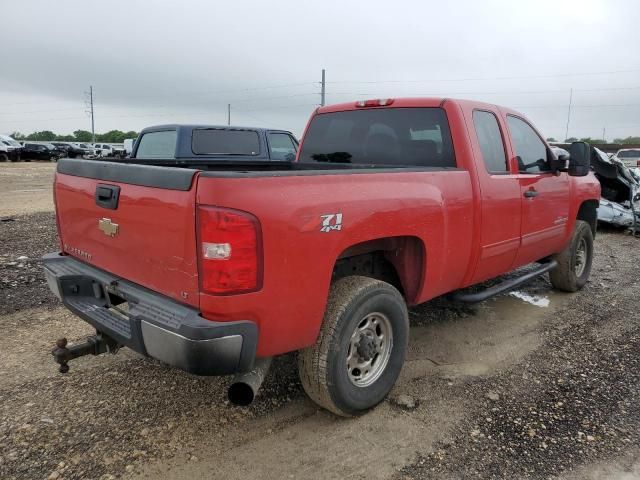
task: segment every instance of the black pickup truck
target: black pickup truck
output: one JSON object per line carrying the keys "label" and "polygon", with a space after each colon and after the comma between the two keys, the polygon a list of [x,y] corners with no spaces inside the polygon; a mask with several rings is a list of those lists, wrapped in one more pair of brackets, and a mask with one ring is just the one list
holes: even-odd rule
{"label": "black pickup truck", "polygon": [[176,163],[196,163],[200,160],[214,161],[219,160],[223,161],[231,159],[245,162],[294,161],[298,146],[298,141],[292,133],[287,131],[258,128],[249,128],[228,126],[192,125],[173,124],[149,127],[141,131],[136,141],[130,158],[137,160],[161,160]]}

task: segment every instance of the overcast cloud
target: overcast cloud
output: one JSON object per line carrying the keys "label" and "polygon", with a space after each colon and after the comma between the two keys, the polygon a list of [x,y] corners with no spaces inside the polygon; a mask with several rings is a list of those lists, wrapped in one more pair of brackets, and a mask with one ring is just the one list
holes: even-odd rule
{"label": "overcast cloud", "polygon": [[312,109],[319,103],[320,69],[327,69],[327,103],[335,103],[365,98],[431,95],[478,99],[513,107],[529,116],[545,135],[564,139],[570,88],[574,92],[569,136],[601,136],[605,127],[607,139],[640,134],[640,4],[637,0],[437,1],[263,1],[59,0],[3,0],[0,37],[3,53],[0,63],[0,132],[50,130],[61,134],[91,127],[85,112],[84,93],[92,84],[95,91],[96,131],[137,130],[149,125],[173,122],[226,124],[227,104],[232,103],[232,124],[285,128],[300,134]]}

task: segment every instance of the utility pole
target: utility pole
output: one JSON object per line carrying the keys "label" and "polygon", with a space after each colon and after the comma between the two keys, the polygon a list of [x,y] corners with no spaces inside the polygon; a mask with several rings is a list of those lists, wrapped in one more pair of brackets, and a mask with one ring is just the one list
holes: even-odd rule
{"label": "utility pole", "polygon": [[603,132],[602,137],[603,143],[606,143],[606,138],[605,140],[606,132],[606,127],[603,127]]}
{"label": "utility pole", "polygon": [[94,114],[93,93],[92,85],[91,87],[90,85],[90,108],[91,116],[92,136],[92,143],[95,143],[95,135]]}
{"label": "utility pole", "polygon": [[228,104],[228,124],[230,127],[231,123],[231,104]]}
{"label": "utility pole", "polygon": [[326,90],[325,73],[325,69],[322,69],[321,89],[321,106],[325,106],[325,96]]}
{"label": "utility pole", "polygon": [[567,121],[565,135],[565,141],[568,137],[569,139],[568,135],[570,120],[571,111],[572,101],[572,88],[570,91],[570,95],[568,108]]}

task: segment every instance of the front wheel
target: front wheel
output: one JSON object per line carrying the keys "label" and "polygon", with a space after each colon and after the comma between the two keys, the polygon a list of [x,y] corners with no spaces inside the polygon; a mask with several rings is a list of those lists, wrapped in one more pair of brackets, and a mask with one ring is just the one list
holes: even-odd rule
{"label": "front wheel", "polygon": [[338,415],[346,416],[360,415],[380,403],[388,394],[397,380],[404,362],[407,348],[409,328],[407,308],[403,298],[396,288],[385,282],[366,277],[350,276],[337,281],[332,285],[324,318],[318,338],[314,345],[299,352],[298,367],[300,378],[305,391],[314,402]]}
{"label": "front wheel", "polygon": [[573,234],[569,245],[560,253],[553,257],[558,262],[558,266],[550,272],[550,279],[552,284],[556,289],[568,292],[575,292],[581,289],[585,285],[589,278],[593,259],[593,235],[590,225],[584,221],[578,220],[575,225]]}

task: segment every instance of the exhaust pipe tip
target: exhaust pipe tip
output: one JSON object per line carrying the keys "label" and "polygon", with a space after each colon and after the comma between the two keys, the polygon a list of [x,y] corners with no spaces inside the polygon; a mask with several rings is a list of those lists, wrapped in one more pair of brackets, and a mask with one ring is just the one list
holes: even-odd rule
{"label": "exhaust pipe tip", "polygon": [[233,405],[242,406],[247,406],[251,404],[255,398],[262,384],[270,366],[272,358],[268,357],[266,358],[260,358],[256,360],[253,370],[236,375],[228,389],[228,399]]}
{"label": "exhaust pipe tip", "polygon": [[247,406],[251,404],[256,396],[251,386],[246,383],[242,382],[236,382],[229,386],[228,393],[228,398],[231,403],[238,406]]}

